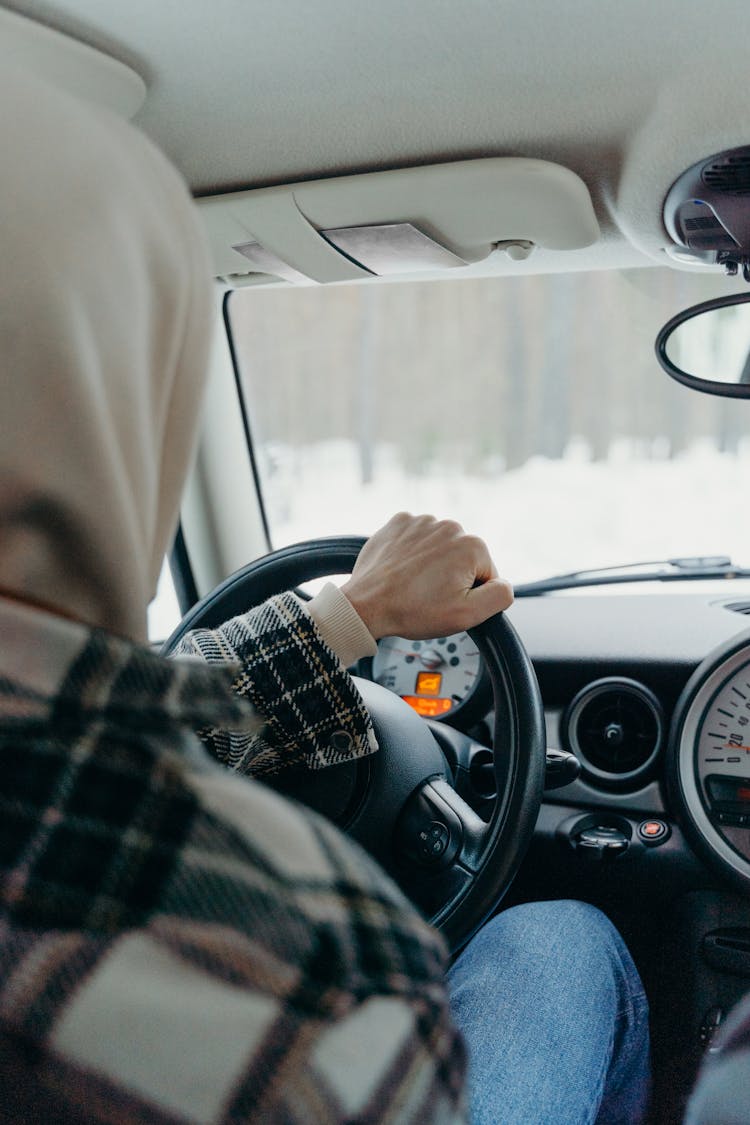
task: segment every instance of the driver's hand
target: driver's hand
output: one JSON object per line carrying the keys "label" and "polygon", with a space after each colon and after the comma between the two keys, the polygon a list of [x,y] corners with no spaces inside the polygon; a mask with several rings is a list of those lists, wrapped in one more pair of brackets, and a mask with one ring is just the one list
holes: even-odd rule
{"label": "driver's hand", "polygon": [[436,520],[433,516],[399,513],[368,540],[360,554],[351,576],[342,590],[375,638],[396,634],[413,640],[449,635],[472,627],[512,605],[513,593],[509,583],[499,578],[486,545],[482,539],[465,533],[458,523],[448,520]]}

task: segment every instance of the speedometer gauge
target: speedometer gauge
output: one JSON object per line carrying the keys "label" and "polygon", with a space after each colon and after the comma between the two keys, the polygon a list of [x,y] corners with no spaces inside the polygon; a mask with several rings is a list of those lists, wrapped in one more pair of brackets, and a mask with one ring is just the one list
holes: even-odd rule
{"label": "speedometer gauge", "polygon": [[450,714],[463,704],[474,691],[480,678],[480,657],[477,647],[467,633],[419,641],[413,641],[398,637],[387,637],[380,640],[372,666],[372,678],[378,683],[399,695],[422,716],[434,718],[441,718]]}
{"label": "speedometer gauge", "polygon": [[670,780],[687,822],[686,826],[700,847],[734,876],[739,876],[750,889],[750,639],[746,636],[740,641],[735,639],[712,654],[699,668],[689,682],[678,705],[674,726]]}
{"label": "speedometer gauge", "polygon": [[697,771],[704,802],[720,824],[750,828],[750,708],[750,659],[731,672],[725,668],[726,678],[710,702],[701,720],[697,745]]}

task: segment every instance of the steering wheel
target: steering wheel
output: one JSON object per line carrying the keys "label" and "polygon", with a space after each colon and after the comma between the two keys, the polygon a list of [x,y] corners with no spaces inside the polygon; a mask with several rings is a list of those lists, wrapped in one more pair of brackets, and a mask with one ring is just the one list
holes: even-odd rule
{"label": "steering wheel", "polygon": [[[368,758],[319,771],[317,784],[338,785],[347,792],[346,806],[335,819],[383,865],[431,922],[441,930],[453,952],[461,948],[488,917],[510,885],[530,841],[542,799],[546,746],[544,716],[537,680],[530,660],[508,618],[499,613],[471,632],[487,668],[494,699],[494,771],[497,795],[488,821],[483,820],[455,790],[446,758],[428,723],[396,695],[374,682],[354,677],[372,720],[380,750]],[[167,655],[191,629],[215,627],[277,594],[316,578],[351,572],[365,538],[330,538],[305,542],[270,553],[235,572],[192,608],[163,647]],[[310,795],[302,787],[295,795],[306,801]]]}

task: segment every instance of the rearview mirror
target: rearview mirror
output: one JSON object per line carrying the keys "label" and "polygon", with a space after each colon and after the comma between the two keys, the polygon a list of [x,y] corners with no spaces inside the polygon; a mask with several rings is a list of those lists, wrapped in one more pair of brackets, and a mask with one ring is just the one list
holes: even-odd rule
{"label": "rearview mirror", "polygon": [[719,298],[696,305],[675,316],[660,330],[656,342],[657,359],[668,374],[682,384],[702,392],[729,397],[750,397],[750,292]]}

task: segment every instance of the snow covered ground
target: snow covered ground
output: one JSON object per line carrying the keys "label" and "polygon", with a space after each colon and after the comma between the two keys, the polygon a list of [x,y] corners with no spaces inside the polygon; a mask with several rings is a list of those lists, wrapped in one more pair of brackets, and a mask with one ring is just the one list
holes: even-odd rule
{"label": "snow covered ground", "polygon": [[[532,458],[523,467],[492,476],[472,476],[446,467],[417,477],[406,475],[388,446],[376,450],[374,481],[362,486],[356,445],[342,440],[293,450],[279,446],[259,451],[266,503],[274,547],[324,535],[371,533],[399,509],[459,519],[465,528],[486,538],[500,571],[516,583],[560,572],[678,556],[727,554],[738,564],[750,565],[750,518],[745,504],[750,482],[750,442],[743,443],[738,456],[723,454],[706,442],[671,460],[649,456],[623,440],[612,447],[608,461],[592,463],[583,444],[571,444],[563,461]],[[166,636],[179,616],[171,585],[165,577],[150,613],[151,636]],[[740,593],[739,584],[728,589],[724,583],[721,593]],[[683,586],[660,585],[659,590],[684,590]]]}
{"label": "snow covered ground", "polygon": [[355,445],[336,441],[292,452],[274,451],[275,472],[265,482],[266,503],[275,547],[325,534],[369,534],[399,508],[458,519],[466,529],[487,539],[500,570],[516,583],[563,571],[683,555],[730,554],[735,562],[750,564],[750,521],[744,505],[750,482],[750,442],[735,456],[720,454],[708,444],[698,444],[674,460],[645,458],[624,441],[613,447],[607,462],[591,463],[583,446],[573,444],[560,462],[533,457],[522,468],[492,476],[471,476],[448,469],[408,478],[387,449],[379,449],[373,483],[361,486]]}

